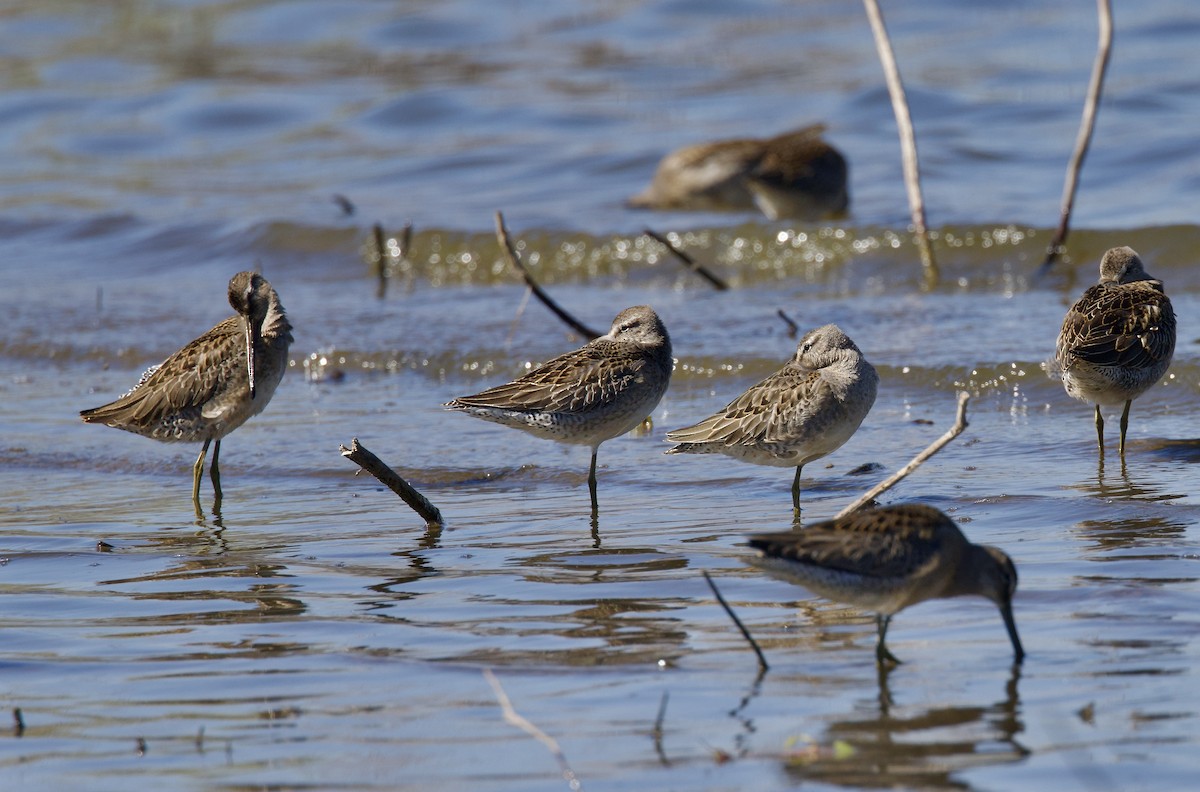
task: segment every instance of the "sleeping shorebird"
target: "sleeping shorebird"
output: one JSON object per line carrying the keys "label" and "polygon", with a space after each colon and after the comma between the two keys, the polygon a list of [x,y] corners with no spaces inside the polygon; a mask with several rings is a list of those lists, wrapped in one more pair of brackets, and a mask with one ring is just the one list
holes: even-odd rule
{"label": "sleeping shorebird", "polygon": [[660,161],[650,186],[626,202],[631,208],[672,209],[707,211],[760,211],[771,220],[783,218],[814,219],[844,213],[848,205],[847,166],[844,156],[820,138],[825,126],[817,124],[771,138],[726,140],[690,146],[671,152]]}
{"label": "sleeping shorebird", "polygon": [[613,321],[610,331],[579,349],[553,359],[513,381],[470,396],[457,397],[444,406],[559,442],[591,446],[592,451],[588,483],[594,514],[597,509],[596,480],[597,451],[601,443],[625,433],[640,425],[658,404],[667,389],[674,364],[668,332],[658,315],[648,306],[635,306],[622,311]]}
{"label": "sleeping shorebird", "polygon": [[701,454],[718,453],[755,464],[796,468],[792,489],[794,516],[799,517],[800,476],[804,465],[831,453],[844,444],[859,427],[875,401],[878,376],[854,343],[834,324],[812,329],[800,342],[793,358],[782,368],[746,391],[717,413],[695,425],[667,432],[666,440],[678,443],[668,454]]}
{"label": "sleeping shorebird", "polygon": [[899,662],[886,647],[886,633],[892,616],[907,607],[932,599],[976,594],[990,600],[998,606],[1019,664],[1024,658],[1012,611],[1012,601],[1017,585],[1017,570],[1009,557],[996,547],[971,544],[951,518],[934,508],[915,503],[858,510],[845,516],[797,530],[749,536],[747,543],[761,555],[748,561],[774,576],[802,586],[823,597],[876,613],[878,637],[875,655],[879,664]]}
{"label": "sleeping shorebird", "polygon": [[267,407],[285,371],[292,329],[276,292],[262,276],[248,271],[235,274],[228,283],[228,298],[237,315],[223,321],[145,373],[133,389],[112,403],[79,413],[85,422],[102,424],[167,442],[204,442],[193,469],[193,502],[199,512],[199,490],[205,458],[211,442],[216,441],[210,471],[216,498],[221,499],[218,462],[221,439]]}
{"label": "sleeping shorebird", "polygon": [[1123,460],[1130,404],[1162,378],[1171,364],[1176,338],[1176,322],[1171,303],[1164,292],[1162,283],[1148,274],[1136,252],[1130,247],[1108,249],[1101,262],[1099,283],[1087,289],[1066,315],[1056,345],[1056,359],[1066,391],[1070,396],[1095,405],[1095,423],[1100,454],[1104,451],[1102,405],[1125,404],[1120,421],[1119,454]]}

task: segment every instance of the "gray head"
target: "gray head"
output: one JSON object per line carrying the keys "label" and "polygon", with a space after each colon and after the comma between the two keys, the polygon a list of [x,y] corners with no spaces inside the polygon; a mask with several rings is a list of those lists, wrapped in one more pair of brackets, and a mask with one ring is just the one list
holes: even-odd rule
{"label": "gray head", "polygon": [[809,331],[799,343],[794,360],[807,369],[820,369],[840,360],[857,358],[861,357],[861,352],[851,339],[834,324],[829,324]]}
{"label": "gray head", "polygon": [[645,305],[626,308],[614,318],[609,334],[603,337],[609,340],[634,344],[649,351],[654,351],[665,348],[665,354],[670,355],[670,343],[669,336],[664,324],[653,309]]}
{"label": "gray head", "polygon": [[1000,549],[993,546],[982,545],[974,547],[975,551],[984,553],[987,558],[980,565],[979,593],[995,603],[1000,611],[1013,646],[1015,662],[1022,662],[1024,655],[1024,651],[1018,636],[1012,611],[1012,602],[1016,591],[1018,580],[1016,568],[1010,557]]}
{"label": "gray head", "polygon": [[1126,246],[1118,248],[1112,248],[1105,253],[1100,265],[1100,282],[1125,283],[1148,280],[1153,280],[1152,276],[1147,273],[1137,253],[1131,247]]}

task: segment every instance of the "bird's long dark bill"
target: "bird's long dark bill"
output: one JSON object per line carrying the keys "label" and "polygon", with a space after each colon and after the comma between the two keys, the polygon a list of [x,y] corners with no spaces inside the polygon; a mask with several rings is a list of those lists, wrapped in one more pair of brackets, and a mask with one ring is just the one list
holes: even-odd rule
{"label": "bird's long dark bill", "polygon": [[254,322],[244,316],[246,344],[247,343],[246,355],[248,371],[248,385],[250,398],[254,400],[256,393],[255,370],[255,351],[259,337],[259,329]]}
{"label": "bird's long dark bill", "polygon": [[1000,607],[1001,613],[1012,644],[1014,649],[1014,656],[1015,662],[1019,663],[1023,661],[1025,654],[1018,635],[1012,610],[1011,603],[1006,603]]}

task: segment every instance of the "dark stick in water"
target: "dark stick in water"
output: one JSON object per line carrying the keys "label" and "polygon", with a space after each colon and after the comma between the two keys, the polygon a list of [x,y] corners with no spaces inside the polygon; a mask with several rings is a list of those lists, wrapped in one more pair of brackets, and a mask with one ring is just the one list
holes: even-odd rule
{"label": "dark stick in water", "polygon": [[353,438],[351,447],[339,446],[342,455],[354,462],[394,492],[425,521],[427,526],[442,526],[444,522],[439,509],[375,455],[360,444],[357,438]]}
{"label": "dark stick in water", "polygon": [[764,655],[757,643],[726,601],[717,588],[709,573],[705,570],[702,574],[719,603],[734,622],[757,656],[760,669],[763,673],[770,668],[766,660]]}
{"label": "dark stick in water", "polygon": [[386,242],[384,230],[381,224],[377,223],[373,227],[374,250],[378,281],[377,290],[377,298],[381,299],[385,297],[387,287],[388,273],[389,250]]}
{"label": "dark stick in water", "polygon": [[1110,59],[1113,31],[1111,0],[1098,0],[1099,34],[1098,47],[1088,88],[1083,114],[1074,149],[1068,168],[1062,199],[1060,223],[1047,251],[1047,256],[1039,272],[1043,274],[1053,265],[1063,251],[1067,235],[1081,168],[1089,148],[1106,71]]}
{"label": "dark stick in water", "polygon": [[497,239],[508,263],[520,276],[536,297],[561,320],[587,340],[598,338],[601,334],[583,324],[562,308],[538,285],[520,259],[510,240],[502,213],[497,211],[495,215]]}
{"label": "dark stick in water", "polygon": [[727,291],[729,287],[726,282],[698,263],[688,254],[678,248],[666,237],[657,233],[650,228],[646,228],[643,233],[663,245],[689,269],[704,278],[718,291]]}
{"label": "dark stick in water", "polygon": [[798,324],[785,313],[783,309],[778,309],[777,314],[788,326],[788,334],[789,338],[796,338],[798,334],[799,328]]}

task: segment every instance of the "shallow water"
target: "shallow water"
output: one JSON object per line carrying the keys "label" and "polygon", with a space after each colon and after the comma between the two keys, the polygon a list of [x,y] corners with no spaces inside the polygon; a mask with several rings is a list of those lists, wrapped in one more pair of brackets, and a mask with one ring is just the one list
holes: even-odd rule
{"label": "shallow water", "polygon": [[[546,747],[505,721],[482,669],[492,668],[520,713],[557,740],[584,788],[747,790],[789,788],[1185,788],[1196,775],[1199,504],[1193,495],[1199,286],[1192,198],[1200,170],[1190,137],[1197,111],[1191,5],[1165,0],[1117,11],[1118,44],[1064,266],[1039,279],[1094,46],[1092,7],[939,3],[885,10],[912,99],[943,279],[925,290],[908,235],[893,123],[862,10],[835,4],[510,4],[502,15],[486,3],[17,3],[3,19],[0,188],[0,596],[0,708],[20,708],[26,727],[0,730],[0,781],[15,788],[128,789],[129,779],[175,789],[561,789],[567,785]],[[888,642],[905,663],[883,677],[874,668],[872,619],[762,575],[743,563],[742,535],[790,525],[789,470],[662,454],[664,431],[704,418],[795,351],[778,309],[806,328],[837,321],[881,372],[879,399],[860,431],[841,450],[804,470],[805,520],[828,518],[952,424],[956,392],[971,393],[968,430],[883,499],[928,502],[950,512],[973,540],[1003,546],[1021,571],[1015,616],[1029,657],[1018,670],[995,607],[975,599],[927,603],[897,616]],[[578,343],[505,272],[491,229],[493,210],[503,210],[533,269],[561,303],[598,328],[628,304],[651,303],[671,330],[678,367],[650,431],[602,446],[597,523],[587,514],[587,449],[559,446],[440,409],[444,400],[494,384]],[[224,504],[196,520],[187,496],[194,446],[174,446],[79,422],[77,412],[122,394],[143,370],[229,314],[223,286],[231,273],[257,264],[277,288],[296,328],[291,369],[267,410],[223,443]],[[749,215],[637,214],[620,208],[668,148],[697,140],[771,131],[821,119],[852,162],[852,215],[840,224],[771,224]],[[1130,243],[1166,283],[1180,321],[1172,373],[1133,405],[1127,458],[1097,457],[1090,408],[1068,398],[1044,369],[1066,306],[1093,280],[1104,249]],[[434,531],[338,454],[356,436],[440,505],[448,525]],[[376,220],[393,231],[413,220],[413,252],[382,300],[361,251]],[[638,233],[651,223],[733,284],[718,294]],[[752,655],[699,576],[707,569],[763,646],[773,668],[759,679]]]}

